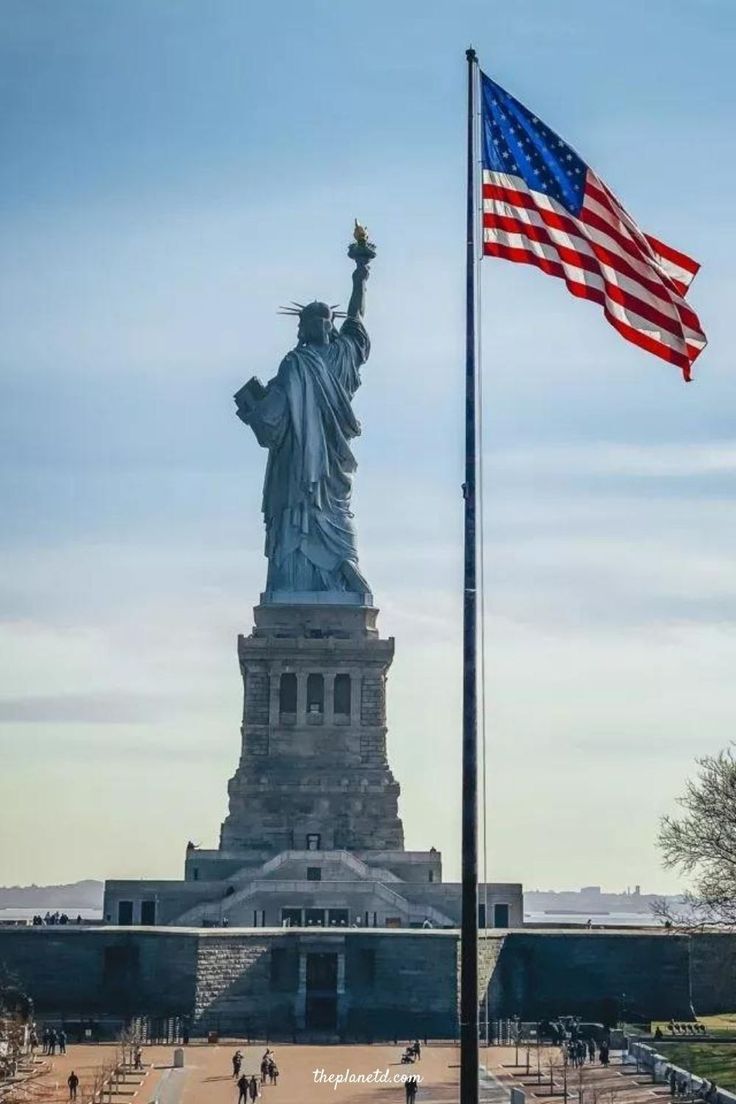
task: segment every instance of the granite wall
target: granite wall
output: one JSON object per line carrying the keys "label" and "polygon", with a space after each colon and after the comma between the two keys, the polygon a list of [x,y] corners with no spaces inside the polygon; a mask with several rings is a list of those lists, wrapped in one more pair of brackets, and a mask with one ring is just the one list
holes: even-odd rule
{"label": "granite wall", "polygon": [[346,940],[346,993],[347,1003],[345,1032],[348,1037],[369,1040],[415,1037],[455,1038],[457,1032],[457,1001],[455,980],[457,975],[457,938],[454,932],[400,933],[397,939],[387,934],[364,933],[348,936]]}
{"label": "granite wall", "polygon": [[692,1000],[694,1009],[698,1015],[704,1015],[731,1012],[736,1008],[736,934],[725,933],[700,934],[692,938],[691,976]]}
{"label": "granite wall", "polygon": [[272,979],[271,952],[273,947],[283,945],[284,938],[233,933],[228,939],[218,938],[220,932],[203,935],[198,941],[193,1018],[193,1032],[200,1035],[212,1030],[247,1036],[253,1034],[258,1036],[288,1033],[293,1030],[293,999]]}
{"label": "granite wall", "polygon": [[[39,1014],[188,1016],[197,1035],[214,1028],[290,1038],[298,1027],[300,954],[318,937],[314,929],[259,929],[69,928],[0,928],[0,964],[16,974],[34,997]],[[481,940],[480,983],[489,982],[490,1017],[521,1016],[526,1019],[570,1012],[598,1020],[617,1019],[622,1008],[632,1018],[685,1018],[689,1015],[691,982],[694,1005],[699,1014],[732,1009],[736,972],[736,935],[686,936],[659,934],[513,930]],[[341,1030],[347,1038],[382,1039],[411,1035],[453,1037],[457,1029],[458,937],[457,931],[352,930],[332,933],[325,929],[324,939],[335,939],[345,966],[340,991]]]}
{"label": "granite wall", "polygon": [[71,925],[63,927],[36,927],[0,929],[0,966],[15,975],[32,998],[39,1013],[58,1013],[70,1016],[107,1013],[119,1015],[142,1013],[153,1016],[188,1015],[194,1006],[198,941],[198,934],[168,929],[88,928]]}
{"label": "granite wall", "polygon": [[596,1021],[615,1022],[623,1012],[626,1017],[643,1021],[654,1018],[686,1018],[689,1014],[689,937],[641,932],[591,932],[515,931],[505,936],[491,980],[489,999],[491,1016],[520,1015],[523,1020],[564,1014],[577,1014]]}

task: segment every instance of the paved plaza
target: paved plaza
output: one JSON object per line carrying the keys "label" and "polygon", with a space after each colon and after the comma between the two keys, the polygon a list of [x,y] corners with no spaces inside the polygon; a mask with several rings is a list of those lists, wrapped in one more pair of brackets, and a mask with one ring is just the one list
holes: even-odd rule
{"label": "paved plaza", "polygon": [[[421,1061],[409,1066],[399,1064],[402,1046],[307,1046],[274,1044],[279,1072],[278,1085],[264,1085],[260,1099],[265,1104],[303,1104],[310,1101],[355,1104],[362,1102],[404,1102],[406,1093],[400,1079],[409,1073],[422,1078],[416,1100],[428,1104],[458,1104],[459,1052],[454,1046],[432,1045],[423,1048]],[[197,1044],[184,1047],[184,1069],[173,1069],[174,1046],[152,1046],[143,1048],[144,1071],[139,1075],[129,1074],[117,1093],[105,1094],[105,1104],[238,1104],[238,1092],[232,1077],[231,1058],[236,1048],[244,1054],[243,1071],[257,1074],[265,1045],[246,1045],[234,1040],[215,1045]],[[565,1099],[565,1089],[558,1050],[542,1047],[538,1064],[536,1049],[530,1049],[528,1074],[525,1049],[517,1055],[513,1048],[493,1047],[482,1050],[481,1099],[485,1104],[507,1104],[512,1086],[523,1088],[529,1100],[547,1104]],[[568,1070],[567,1099],[579,1104],[580,1090],[585,1104],[670,1104],[667,1086],[653,1085],[649,1076],[621,1063],[618,1054],[606,1070],[597,1064],[586,1065],[581,1072]],[[81,1080],[77,1104],[88,1104],[96,1070],[115,1061],[116,1047],[102,1045],[69,1046],[67,1054],[37,1061],[40,1075],[10,1099],[34,1104],[64,1104],[68,1101],[67,1078],[73,1068]],[[339,1076],[351,1078],[337,1082]]]}

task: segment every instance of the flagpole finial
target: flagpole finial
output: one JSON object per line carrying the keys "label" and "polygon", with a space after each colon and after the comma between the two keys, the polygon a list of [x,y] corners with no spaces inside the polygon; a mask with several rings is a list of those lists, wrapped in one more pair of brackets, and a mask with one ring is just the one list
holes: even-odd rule
{"label": "flagpole finial", "polygon": [[466,50],[466,58],[469,63],[477,61],[477,56],[474,48],[470,47]]}

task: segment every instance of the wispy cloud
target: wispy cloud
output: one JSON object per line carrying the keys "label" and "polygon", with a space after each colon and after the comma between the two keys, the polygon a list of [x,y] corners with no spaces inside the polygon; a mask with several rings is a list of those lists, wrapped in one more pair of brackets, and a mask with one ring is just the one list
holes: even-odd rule
{"label": "wispy cloud", "polygon": [[601,440],[593,443],[558,444],[520,449],[503,449],[494,454],[489,463],[500,470],[515,473],[543,472],[548,475],[561,474],[612,477],[621,476],[651,478],[683,478],[705,475],[736,474],[736,441],[715,441],[706,443],[632,444]]}
{"label": "wispy cloud", "polygon": [[144,723],[170,718],[177,712],[177,700],[172,696],[147,696],[137,692],[132,696],[128,690],[114,693],[47,695],[0,698],[0,724],[49,724],[60,725],[77,724],[112,725]]}

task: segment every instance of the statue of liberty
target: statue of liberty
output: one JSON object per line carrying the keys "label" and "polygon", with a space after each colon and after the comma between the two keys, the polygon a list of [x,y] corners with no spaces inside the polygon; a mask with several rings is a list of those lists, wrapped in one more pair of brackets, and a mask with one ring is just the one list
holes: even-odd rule
{"label": "statue of liberty", "polygon": [[[344,316],[322,301],[287,308],[284,313],[298,315],[297,345],[284,358],[275,377],[265,386],[253,378],[235,395],[238,417],[253,430],[259,444],[269,450],[262,500],[266,531],[265,553],[269,562],[265,601],[331,601],[372,605],[369,585],[359,570],[355,530],[350,505],[353,475],[357,466],[349,442],[362,431],[350,403],[361,382],[360,369],[369,356],[370,341],[363,323],[366,284],[376,248],[368,241],[365,229],[357,224],[348,254],[355,262],[352,294]],[[333,320],[338,317],[346,318],[338,331]]]}

